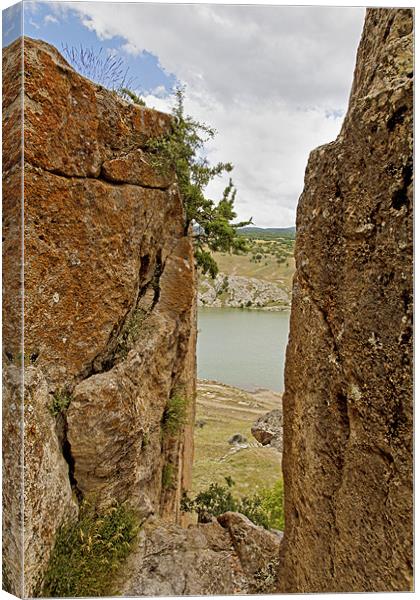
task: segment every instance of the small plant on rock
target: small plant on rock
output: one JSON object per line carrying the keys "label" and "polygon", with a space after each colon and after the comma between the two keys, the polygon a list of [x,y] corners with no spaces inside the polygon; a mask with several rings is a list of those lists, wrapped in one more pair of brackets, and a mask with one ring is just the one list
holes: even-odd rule
{"label": "small plant on rock", "polygon": [[121,88],[120,93],[124,99],[128,99],[130,100],[135,104],[141,106],[146,106],[146,105],[145,101],[134,92],[131,90],[127,88]]}
{"label": "small plant on rock", "polygon": [[169,489],[173,487],[175,478],[175,470],[174,466],[170,463],[168,463],[164,465],[162,472],[162,488],[165,489]]}
{"label": "small plant on rock", "polygon": [[56,417],[57,415],[61,414],[67,410],[70,404],[71,400],[71,395],[67,391],[63,390],[58,390],[54,392],[52,401],[49,407],[49,410],[52,416]]}
{"label": "small plant on rock", "polygon": [[122,94],[124,90],[132,87],[135,79],[131,76],[130,71],[122,57],[105,53],[101,47],[98,51],[92,47],[86,47],[81,44],[78,46],[70,46],[62,44],[62,53],[72,67],[85,77],[106,88]]}
{"label": "small plant on rock", "polygon": [[112,583],[118,569],[131,551],[132,545],[138,531],[137,521],[132,511],[122,505],[116,505],[105,511],[100,512],[93,506],[85,501],[81,506],[78,520],[69,524],[62,526],[57,535],[44,579],[42,595],[48,597],[75,597],[108,596],[113,594]]}
{"label": "small plant on rock", "polygon": [[126,358],[128,353],[138,338],[139,338],[142,326],[147,314],[145,310],[141,308],[136,308],[128,319],[119,338],[116,350],[116,354],[122,358]]}
{"label": "small plant on rock", "polygon": [[180,394],[177,390],[170,398],[164,410],[161,425],[163,434],[169,437],[176,436],[182,429],[186,423],[188,402],[185,396]]}

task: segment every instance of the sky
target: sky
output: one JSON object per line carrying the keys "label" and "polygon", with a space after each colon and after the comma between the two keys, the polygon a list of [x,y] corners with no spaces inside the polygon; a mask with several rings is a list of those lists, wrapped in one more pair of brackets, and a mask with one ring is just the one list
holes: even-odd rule
{"label": "sky", "polygon": [[[173,100],[172,91],[178,85],[186,86],[185,112],[213,127],[219,132],[206,148],[209,161],[233,162],[232,177],[237,188],[236,206],[239,220],[253,218],[253,224],[262,227],[285,227],[294,225],[297,202],[303,188],[304,174],[309,152],[318,145],[330,142],[338,135],[347,107],[358,45],[362,29],[365,9],[344,7],[236,5],[198,4],[192,5],[97,2],[24,2],[23,34],[50,42],[61,51],[66,46],[91,48],[104,56],[111,54],[123,60],[133,80],[130,86],[144,97],[148,106],[170,112]],[[19,34],[18,12],[3,14],[3,33],[5,46]],[[207,194],[217,201],[228,180],[221,179],[210,184]]]}

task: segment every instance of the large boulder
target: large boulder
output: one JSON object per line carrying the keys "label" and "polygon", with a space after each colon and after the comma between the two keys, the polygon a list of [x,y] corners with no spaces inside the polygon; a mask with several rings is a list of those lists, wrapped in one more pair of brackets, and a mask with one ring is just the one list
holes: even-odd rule
{"label": "large boulder", "polygon": [[282,452],[283,444],[282,411],[279,409],[275,409],[262,416],[255,422],[251,428],[252,435],[263,445],[268,445]]}

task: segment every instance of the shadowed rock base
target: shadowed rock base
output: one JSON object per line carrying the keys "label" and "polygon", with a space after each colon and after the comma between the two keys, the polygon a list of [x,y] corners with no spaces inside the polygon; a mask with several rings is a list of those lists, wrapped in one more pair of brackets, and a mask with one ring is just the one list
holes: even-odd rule
{"label": "shadowed rock base", "polygon": [[278,552],[280,543],[279,536],[253,524],[243,515],[229,512],[215,519],[212,523],[193,525],[186,529],[177,526],[150,521],[141,532],[139,542],[135,550],[121,576],[121,594],[125,596],[161,596],[263,593],[274,591]]}

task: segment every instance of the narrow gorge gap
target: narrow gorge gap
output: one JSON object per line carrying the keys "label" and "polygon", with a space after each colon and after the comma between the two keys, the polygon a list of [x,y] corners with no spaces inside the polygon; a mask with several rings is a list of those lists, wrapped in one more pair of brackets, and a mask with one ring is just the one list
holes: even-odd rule
{"label": "narrow gorge gap", "polygon": [[198,377],[192,495],[208,490],[214,483],[226,487],[239,502],[266,496],[271,492],[278,510],[265,521],[266,527],[283,530],[283,494],[281,462],[283,440],[282,429],[282,394],[284,390],[284,363],[289,331],[291,289],[294,270],[294,229],[252,228],[243,232],[248,242],[247,250],[238,254],[218,253],[214,255],[220,270],[215,279],[199,274],[198,287],[198,322],[197,363]]}

